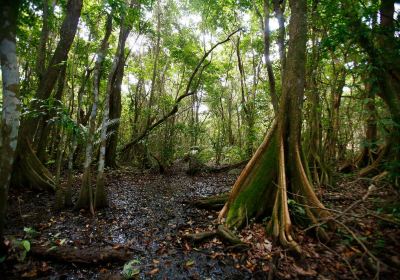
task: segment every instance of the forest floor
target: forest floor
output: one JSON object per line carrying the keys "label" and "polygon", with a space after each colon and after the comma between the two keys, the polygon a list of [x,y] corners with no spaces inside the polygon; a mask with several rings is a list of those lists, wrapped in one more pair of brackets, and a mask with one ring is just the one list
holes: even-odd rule
{"label": "forest floor", "polygon": [[[327,207],[333,209],[337,221],[345,225],[347,229],[339,224],[336,232],[326,245],[299,227],[294,227],[295,236],[303,251],[302,255],[298,256],[278,246],[273,245],[271,239],[265,235],[265,222],[251,223],[237,234],[249,247],[245,250],[224,244],[217,237],[195,245],[184,238],[185,234],[210,230],[216,227],[217,211],[197,209],[187,202],[195,199],[229,191],[237,176],[233,174],[204,174],[189,176],[182,172],[164,175],[139,172],[125,169],[107,173],[110,208],[98,211],[93,216],[87,211],[68,210],[58,213],[53,210],[54,194],[11,190],[6,237],[10,239],[30,240],[30,251],[25,258],[21,257],[21,246],[12,250],[13,254],[0,265],[0,279],[40,278],[45,279],[120,279],[126,260],[89,263],[57,260],[45,250],[41,253],[33,254],[38,248],[63,248],[72,252],[93,252],[93,261],[102,253],[102,249],[129,254],[130,264],[124,267],[136,279],[267,279],[271,267],[276,267],[274,274],[277,279],[373,279],[378,271],[380,279],[394,279],[400,275],[400,231],[399,220],[394,220],[400,205],[390,207],[390,201],[400,201],[390,185],[382,183],[376,186],[366,199],[362,200],[371,184],[368,180],[355,179],[350,177],[338,179],[334,187],[319,188],[318,192]],[[78,193],[80,179],[77,175],[75,187]],[[294,211],[302,212],[300,205],[293,205]],[[376,259],[381,263],[377,268]],[[22,260],[17,260],[18,252]]]}

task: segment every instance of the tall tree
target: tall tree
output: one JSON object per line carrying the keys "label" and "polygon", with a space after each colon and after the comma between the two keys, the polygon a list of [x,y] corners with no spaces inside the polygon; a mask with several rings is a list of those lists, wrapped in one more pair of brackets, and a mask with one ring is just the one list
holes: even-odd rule
{"label": "tall tree", "polygon": [[[18,162],[17,167],[13,175],[13,180],[16,184],[21,185],[27,184],[38,189],[54,189],[54,182],[50,173],[36,155],[32,147],[30,142],[33,137],[37,127],[43,128],[46,124],[44,122],[46,118],[42,118],[36,117],[27,118],[22,124],[20,138],[18,141],[18,155],[16,161]],[[62,69],[61,65],[66,63],[69,51],[75,36],[82,7],[83,0],[69,0],[67,4],[66,15],[60,29],[60,39],[47,67],[39,84],[36,94],[37,100],[45,100],[49,98],[56,84],[57,79]],[[33,106],[33,110],[39,110],[40,102],[35,102]]]}
{"label": "tall tree", "polygon": [[304,93],[307,29],[307,0],[292,0],[289,1],[291,12],[289,28],[289,47],[284,69],[283,88],[277,120],[252,158],[244,169],[234,185],[227,202],[219,214],[220,219],[224,218],[227,225],[231,227],[241,227],[249,217],[259,217],[267,213],[272,216],[269,226],[274,238],[278,239],[282,245],[287,246],[300,250],[292,235],[291,222],[288,205],[288,192],[296,194],[292,198],[305,206],[306,213],[312,223],[322,216],[327,216],[328,213],[314,192],[313,187],[307,177],[301,153],[301,111]]}
{"label": "tall tree", "polygon": [[352,37],[357,43],[368,57],[368,62],[370,66],[372,78],[376,81],[378,89],[377,94],[386,104],[393,123],[386,141],[385,147],[381,150],[375,161],[370,165],[360,170],[359,175],[365,176],[383,169],[382,163],[385,161],[390,162],[394,169],[394,174],[398,174],[398,170],[400,139],[400,56],[398,52],[400,41],[395,35],[395,23],[394,18],[395,4],[396,0],[380,1],[379,13],[380,15],[380,24],[378,29],[371,30],[367,24],[363,22],[363,17],[360,13],[357,3],[347,1],[343,1],[344,11],[344,17]]}
{"label": "tall tree", "polygon": [[[120,119],[122,107],[121,100],[121,85],[124,74],[125,62],[126,59],[125,54],[125,45],[133,25],[132,18],[128,16],[135,5],[135,1],[132,0],[127,11],[124,12],[121,19],[120,30],[117,47],[112,68],[109,75],[107,89],[109,97],[109,115],[110,119]],[[108,131],[111,134],[107,142],[105,161],[106,166],[115,167],[117,166],[116,160],[118,139],[119,122],[115,122],[113,125],[109,126]]]}
{"label": "tall tree", "polygon": [[5,0],[0,3],[0,56],[2,75],[2,113],[0,127],[0,251],[2,254],[3,244],[3,232],[5,224],[8,193],[8,189],[12,172],[17,143],[19,128],[20,107],[19,92],[19,74],[16,47],[16,31],[18,10],[20,2],[13,0]]}
{"label": "tall tree", "polygon": [[108,50],[109,39],[112,31],[112,18],[110,14],[106,20],[104,36],[98,49],[96,55],[96,59],[93,77],[93,94],[92,96],[93,100],[86,143],[84,167],[82,179],[82,185],[76,207],[79,209],[85,208],[89,208],[92,214],[94,214],[93,192],[91,184],[91,174],[90,165],[92,161],[94,141],[96,126],[96,121],[99,99],[100,84],[103,67],[103,63]]}

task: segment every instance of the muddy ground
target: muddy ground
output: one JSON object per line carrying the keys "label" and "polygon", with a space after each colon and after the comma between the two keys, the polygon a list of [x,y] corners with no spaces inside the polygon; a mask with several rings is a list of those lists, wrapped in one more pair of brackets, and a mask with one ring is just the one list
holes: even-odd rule
{"label": "muddy ground", "polygon": [[[373,279],[379,273],[379,279],[396,279],[400,274],[400,229],[395,206],[389,207],[391,201],[399,201],[396,193],[389,184],[382,183],[376,186],[365,201],[358,203],[345,213],[340,213],[366,195],[370,182],[349,177],[339,179],[334,187],[319,188],[318,192],[327,207],[332,209],[338,221],[346,226],[348,230],[339,225],[331,240],[326,245],[300,227],[295,227],[295,235],[304,252],[300,256],[274,245],[264,231],[267,220],[249,224],[246,228],[236,234],[249,245],[248,249],[235,248],[215,238],[197,245],[183,238],[185,234],[215,229],[217,212],[195,208],[188,202],[198,198],[229,191],[238,174],[204,174],[189,176],[182,172],[164,175],[125,170],[108,172],[107,177],[110,208],[96,212],[94,218],[89,212],[69,210],[57,213],[53,209],[55,195],[47,193],[36,193],[31,191],[11,190],[10,203],[6,233],[8,240],[29,240],[32,247],[84,249],[103,248],[128,251],[136,279],[267,279],[272,267],[276,267],[273,274],[276,279]],[[0,279],[120,279],[126,261],[84,264],[58,261],[45,256],[32,256],[29,252],[23,260],[17,260],[17,252],[10,247],[11,255],[1,265]],[[76,175],[75,193],[78,193],[80,177]],[[301,206],[293,205],[295,211],[301,212]]]}

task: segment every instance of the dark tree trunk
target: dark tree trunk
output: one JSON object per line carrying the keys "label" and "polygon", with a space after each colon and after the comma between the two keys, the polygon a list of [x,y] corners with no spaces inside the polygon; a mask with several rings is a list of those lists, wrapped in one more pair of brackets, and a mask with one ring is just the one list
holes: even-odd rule
{"label": "dark tree trunk", "polygon": [[[38,118],[31,118],[24,121],[21,128],[20,138],[18,142],[17,157],[15,166],[18,167],[13,173],[13,182],[22,186],[27,185],[40,190],[47,189],[54,190],[54,182],[51,175],[46,168],[41,162],[30,145],[30,141],[33,137],[36,128],[41,120]],[[53,90],[62,67],[61,65],[67,60],[69,51],[75,36],[83,2],[82,0],[70,0],[67,4],[67,12],[60,30],[60,40],[57,45],[56,49],[50,61],[49,65],[45,71],[41,80],[35,97],[40,100],[44,100],[49,98]],[[34,109],[38,110],[38,104],[34,104]]]}
{"label": "dark tree trunk", "polygon": [[[47,122],[53,117],[57,117],[53,113],[49,113],[43,117],[41,130],[37,147],[37,155],[39,159],[42,163],[47,161],[48,155],[47,150],[50,133],[52,128],[57,129]],[[57,89],[55,94],[54,99],[60,102],[61,105],[62,99],[62,95],[63,95],[66,76],[66,64],[61,66],[61,70],[59,74],[57,85]]]}
{"label": "dark tree trunk", "polygon": [[[380,8],[380,30],[376,33],[371,33],[369,29],[358,15],[358,11],[348,3],[346,7],[347,12],[346,16],[350,24],[350,28],[353,32],[358,43],[368,56],[372,71],[372,76],[376,79],[379,90],[377,94],[386,104],[390,113],[393,123],[390,129],[390,135],[388,135],[386,146],[380,153],[376,160],[370,165],[359,171],[359,176],[365,176],[373,172],[380,171],[383,161],[385,160],[396,168],[396,164],[400,159],[400,61],[400,57],[398,53],[398,48],[392,47],[399,45],[395,36],[394,29],[394,10],[395,0],[389,0],[387,1],[381,1]],[[394,176],[395,182],[398,185],[398,176]],[[394,174],[398,174],[399,170],[392,170]]]}
{"label": "dark tree trunk", "polygon": [[[123,18],[121,24],[117,49],[114,58],[113,68],[111,70],[108,78],[107,93],[110,96],[109,101],[109,117],[111,120],[120,119],[122,107],[121,100],[121,86],[124,73],[125,59],[125,44],[132,28],[125,18]],[[117,167],[116,156],[117,158],[117,150],[119,127],[119,122],[116,122],[108,127],[108,133],[111,134],[107,142],[105,160],[105,165],[113,168]],[[132,1],[129,8],[133,8],[134,1]]]}

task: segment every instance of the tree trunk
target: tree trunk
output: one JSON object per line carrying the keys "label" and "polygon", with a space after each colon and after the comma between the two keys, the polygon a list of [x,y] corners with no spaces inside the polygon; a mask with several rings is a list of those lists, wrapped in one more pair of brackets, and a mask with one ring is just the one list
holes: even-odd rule
{"label": "tree trunk", "polygon": [[93,102],[92,109],[90,117],[89,126],[86,145],[84,167],[82,178],[82,184],[79,196],[77,203],[76,208],[80,209],[85,208],[89,208],[92,214],[94,214],[93,193],[91,183],[91,174],[90,165],[92,161],[92,157],[94,141],[94,136],[96,128],[96,123],[97,109],[99,98],[100,81],[101,77],[102,69],[102,65],[108,49],[108,40],[111,34],[112,28],[112,17],[109,15],[106,23],[104,36],[97,52],[97,56],[95,64],[93,83]]}
{"label": "tree trunk", "polygon": [[[114,58],[113,66],[108,77],[107,93],[109,96],[109,119],[120,119],[122,107],[121,100],[121,86],[124,73],[124,67],[126,59],[125,56],[125,44],[132,28],[132,25],[123,17],[121,21],[120,31],[119,36],[117,49]],[[107,129],[110,136],[107,142],[105,161],[105,165],[113,168],[117,167],[116,159],[117,153],[119,122],[116,122]],[[129,8],[132,9],[135,2],[132,0]]]}
{"label": "tree trunk", "polygon": [[254,121],[254,115],[252,103],[253,101],[250,96],[245,83],[246,79],[242,60],[240,52],[240,37],[237,38],[236,45],[236,51],[238,63],[238,67],[240,75],[241,93],[241,102],[245,119],[247,124],[246,129],[246,152],[249,157],[253,154],[253,147],[255,139]]}
{"label": "tree trunk", "polygon": [[219,214],[219,219],[226,218],[226,224],[230,227],[242,227],[250,218],[271,215],[271,220],[269,224],[273,237],[278,239],[282,245],[287,246],[299,251],[299,247],[292,237],[291,222],[288,205],[288,192],[296,194],[292,198],[304,206],[311,223],[315,223],[320,217],[328,216],[327,212],[315,194],[312,186],[306,175],[305,167],[301,154],[300,134],[301,130],[301,111],[305,79],[305,61],[307,34],[307,0],[290,1],[291,17],[289,28],[290,39],[283,80],[283,88],[277,120],[262,143],[237,180],[224,207]]}
{"label": "tree trunk", "polygon": [[[103,208],[108,206],[107,195],[106,196],[105,185],[104,171],[106,152],[107,130],[108,126],[109,118],[110,91],[107,91],[104,103],[103,118],[101,126],[100,145],[100,149],[98,167],[98,172],[97,176],[95,198],[94,203],[94,207],[97,209]],[[112,27],[112,15],[110,14],[107,20],[106,31],[108,37],[110,33],[111,35]],[[96,73],[96,79],[98,79],[99,73]],[[99,81],[96,81],[96,86],[99,86]],[[118,64],[118,61],[114,60],[114,64]],[[106,51],[105,49],[102,51]]]}
{"label": "tree trunk", "polygon": [[[57,117],[52,113],[47,113],[43,118],[42,122],[42,126],[38,140],[37,151],[37,155],[40,161],[43,162],[47,161],[48,157],[47,149],[50,133],[53,127],[47,122],[53,117]],[[61,70],[59,74],[57,85],[57,89],[55,94],[54,99],[58,101],[62,104],[62,98],[64,90],[65,83],[66,77],[66,64],[61,66]],[[58,106],[58,104],[55,105]]]}
{"label": "tree trunk", "polygon": [[276,88],[276,83],[274,74],[272,64],[270,57],[270,44],[271,46],[269,21],[270,15],[270,5],[269,0],[264,0],[263,7],[264,14],[263,16],[256,6],[256,11],[260,19],[260,25],[263,32],[264,44],[264,57],[265,63],[267,70],[271,99],[275,114],[278,112],[278,98]]}
{"label": "tree trunk", "polygon": [[359,175],[366,176],[369,170],[375,170],[382,166],[383,158],[388,161],[387,167],[392,165],[395,183],[398,184],[398,168],[397,163],[400,159],[400,61],[400,57],[396,48],[392,47],[397,44],[395,36],[394,15],[394,10],[395,0],[389,0],[387,1],[381,1],[380,8],[380,28],[379,32],[371,34],[369,27],[364,24],[354,7],[347,4],[346,9],[346,17],[358,43],[368,56],[371,65],[372,73],[377,82],[379,89],[377,95],[382,98],[389,110],[393,123],[390,129],[390,134],[387,138],[387,144],[384,150],[385,156],[381,153],[371,165],[372,166],[360,171]]}
{"label": "tree trunk", "polygon": [[9,184],[12,172],[17,143],[19,128],[20,109],[19,90],[19,74],[17,58],[16,43],[16,34],[17,18],[20,1],[10,0],[3,0],[0,5],[0,27],[0,55],[2,78],[2,113],[0,127],[0,253],[3,254],[3,232],[5,224]]}
{"label": "tree trunk", "polygon": [[42,1],[43,7],[43,23],[41,32],[40,39],[37,51],[36,66],[36,72],[39,82],[42,80],[45,69],[46,63],[46,55],[47,43],[50,29],[49,28],[49,15],[52,11],[49,11],[49,0],[44,0]]}
{"label": "tree trunk", "polygon": [[364,111],[366,112],[365,137],[363,141],[361,151],[359,155],[356,159],[354,164],[357,168],[361,168],[372,164],[376,157],[375,155],[377,151],[377,126],[375,102],[375,91],[377,90],[377,86],[375,82],[365,82],[365,98]]}
{"label": "tree trunk", "polygon": [[[43,190],[43,189],[54,190],[54,183],[51,174],[37,157],[29,142],[33,138],[35,130],[40,122],[40,118],[33,118],[25,120],[21,128],[20,138],[18,142],[16,164],[16,168],[13,173],[13,183],[23,186],[27,184],[36,189]],[[39,85],[36,95],[36,99],[43,100],[48,99],[53,90],[59,74],[62,68],[60,65],[66,62],[70,48],[74,39],[82,7],[83,0],[69,0],[67,4],[67,13],[60,30],[60,39],[48,66],[44,73]],[[38,110],[38,102],[33,109]]]}
{"label": "tree trunk", "polygon": [[277,18],[279,25],[278,35],[277,42],[279,47],[279,51],[281,64],[281,75],[282,79],[283,79],[286,60],[286,56],[285,37],[286,33],[285,24],[285,20],[284,13],[286,4],[286,0],[273,0],[274,9],[275,13],[275,17]]}

